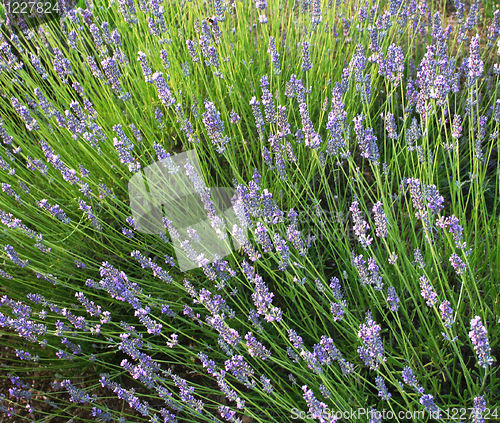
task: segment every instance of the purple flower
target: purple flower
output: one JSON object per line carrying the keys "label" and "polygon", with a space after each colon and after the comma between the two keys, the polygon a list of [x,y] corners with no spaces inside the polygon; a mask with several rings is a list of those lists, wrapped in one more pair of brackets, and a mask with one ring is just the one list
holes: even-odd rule
{"label": "purple flower", "polygon": [[260,222],[257,222],[256,228],[254,233],[256,240],[262,247],[264,252],[268,252],[273,250],[273,245],[269,236],[267,232],[268,232],[267,228]]}
{"label": "purple flower", "polygon": [[106,58],[100,63],[103,67],[104,71],[109,83],[111,83],[111,87],[118,92],[122,91],[121,85],[119,79],[121,75],[115,60],[112,58]]}
{"label": "purple flower", "polygon": [[258,10],[263,10],[268,7],[268,3],[267,0],[255,0],[255,4]]}
{"label": "purple flower", "polygon": [[284,271],[285,271],[289,264],[290,254],[289,248],[288,247],[286,241],[280,237],[278,233],[274,233],[274,242],[276,251],[279,253],[280,257],[279,270]]}
{"label": "purple flower", "polygon": [[458,276],[464,273],[467,266],[462,260],[456,253],[454,253],[450,256],[449,260],[451,264],[455,270]]}
{"label": "purple flower", "polygon": [[365,119],[363,115],[359,115],[353,119],[355,125],[354,129],[355,131],[358,144],[361,150],[361,156],[370,160],[374,162],[377,162],[379,158],[379,153],[377,143],[376,144],[377,138],[373,133],[373,129],[369,128],[364,129],[361,122]]}
{"label": "purple flower", "polygon": [[231,123],[236,124],[240,121],[241,117],[233,110],[232,109],[230,113]]}
{"label": "purple flower", "polygon": [[256,383],[255,380],[250,381],[250,378],[254,375],[254,371],[249,364],[245,361],[243,356],[239,355],[235,355],[229,360],[225,361],[225,370],[230,372],[236,378],[248,388],[250,389],[254,388]]}
{"label": "purple flower", "polygon": [[83,292],[78,292],[74,295],[83,306],[84,306],[88,313],[92,316],[99,316],[101,313],[101,307],[97,305],[97,306],[84,295]]}
{"label": "purple flower", "polygon": [[290,127],[290,125],[287,118],[286,107],[281,105],[278,105],[278,135],[280,138],[284,138],[291,134]]}
{"label": "purple flower", "polygon": [[386,238],[388,234],[387,228],[387,224],[388,220],[383,210],[383,206],[382,202],[378,202],[374,204],[372,211],[374,212],[374,217],[376,229],[376,237],[382,237]]}
{"label": "purple flower", "polygon": [[11,185],[4,183],[2,183],[2,191],[6,193],[10,196],[11,196],[16,199],[15,200],[21,204],[22,202],[21,198],[11,187]]}
{"label": "purple flower", "polygon": [[44,209],[50,212],[53,216],[57,217],[60,221],[66,224],[69,224],[71,220],[66,216],[65,212],[61,209],[59,205],[55,204],[54,206],[50,206],[46,199],[42,199],[38,204],[39,207]]}
{"label": "purple flower", "polygon": [[7,279],[12,280],[13,278],[13,276],[6,272],[2,269],[0,269],[0,276],[1,276]]}
{"label": "purple flower", "polygon": [[413,206],[416,210],[421,211],[425,211],[424,198],[420,186],[420,180],[415,178],[408,178],[406,181],[410,187],[410,190]]}
{"label": "purple flower", "polygon": [[346,121],[347,119],[347,114],[344,103],[342,101],[342,88],[340,84],[336,83],[332,91],[331,109],[328,115],[328,120],[326,125],[331,137],[328,141],[327,153],[330,155],[337,155],[340,149],[345,148],[347,144],[345,138],[344,132],[349,136],[350,128]]}
{"label": "purple flower", "polygon": [[414,252],[415,262],[412,262],[412,264],[418,264],[419,268],[423,269],[426,265],[423,258],[422,254],[419,248],[418,248],[414,250]]}
{"label": "purple flower", "polygon": [[320,135],[314,131],[313,123],[309,115],[309,111],[305,102],[299,105],[299,112],[301,116],[303,128],[302,128],[305,138],[305,144],[309,147],[315,149],[320,147],[322,141]]}
{"label": "purple flower", "polygon": [[214,145],[217,146],[217,153],[222,154],[225,150],[226,146],[229,141],[229,137],[223,135],[224,127],[224,122],[220,118],[220,112],[217,111],[213,103],[209,101],[205,101],[204,105],[205,105],[206,112],[201,116],[203,117],[202,121],[204,124],[207,131],[209,137]]}
{"label": "purple flower", "polygon": [[4,251],[6,251],[7,255],[8,258],[13,262],[20,267],[24,268],[25,267],[30,263],[27,259],[23,261],[23,260],[20,259],[18,254],[16,250],[10,245],[8,244],[4,246]]}
{"label": "purple flower", "polygon": [[402,376],[405,384],[406,384],[412,387],[416,392],[423,393],[424,389],[420,386],[411,368],[407,366],[403,369],[402,374]]}
{"label": "purple flower", "polygon": [[444,208],[444,197],[440,195],[440,194],[435,185],[427,185],[424,190],[425,196],[428,202],[427,206],[431,209],[434,214],[439,214]]}
{"label": "purple flower", "polygon": [[343,316],[344,316],[346,304],[345,300],[339,303],[330,303],[330,311],[333,317],[333,321],[338,321],[342,320]]}
{"label": "purple flower", "polygon": [[264,132],[265,124],[260,107],[260,104],[254,95],[250,101],[250,103],[255,120],[257,128],[257,130],[260,139],[264,139]]}
{"label": "purple flower", "polygon": [[322,0],[313,0],[311,7],[311,12],[310,10],[312,25],[312,31],[318,25],[322,22],[321,1]]}
{"label": "purple flower", "polygon": [[111,39],[111,34],[109,30],[109,23],[105,21],[101,24],[102,34],[103,37],[105,42],[108,44],[112,44],[113,42],[112,37]]}
{"label": "purple flower", "polygon": [[160,52],[160,56],[162,61],[162,63],[165,69],[169,69],[170,67],[170,62],[168,58],[168,54],[166,50],[164,49],[163,48]]}
{"label": "purple flower", "polygon": [[228,406],[220,405],[219,404],[218,409],[222,418],[229,422],[236,423],[240,423],[241,419],[237,418],[236,415],[236,411],[231,410]]}
{"label": "purple flower", "polygon": [[30,51],[30,56],[31,62],[35,69],[38,74],[45,80],[48,78],[48,74],[37,56],[31,52]]}
{"label": "purple flower", "polygon": [[113,138],[113,143],[118,153],[119,158],[122,164],[127,164],[130,172],[138,172],[141,167],[140,163],[134,159],[131,153],[133,146],[132,144],[128,145],[122,140],[117,138]]}
{"label": "purple flower", "polygon": [[396,86],[401,82],[403,76],[404,68],[404,56],[402,48],[400,46],[396,46],[393,42],[388,48],[386,59],[379,62],[380,66],[379,72],[391,82]]}
{"label": "purple flower", "polygon": [[268,52],[271,56],[271,58],[273,65],[275,75],[279,75],[281,73],[280,66],[280,58],[279,60],[280,55],[278,53],[276,49],[275,42],[275,38],[270,36]]}
{"label": "purple flower", "polygon": [[270,357],[270,353],[263,344],[256,340],[256,339],[250,331],[244,336],[247,341],[246,345],[248,349],[249,353],[251,357],[257,356],[263,360],[265,360]]}
{"label": "purple flower", "polygon": [[[3,141],[4,144],[8,145],[12,145],[13,137],[7,133],[7,132],[3,126],[3,120],[0,116],[0,137]],[[38,89],[35,89],[35,93],[36,95],[36,90]]]}
{"label": "purple flower", "polygon": [[64,380],[61,382],[61,386],[67,389],[67,390],[70,395],[70,401],[76,403],[89,403],[92,401],[89,395],[85,391],[78,388],[71,384],[70,380]]}
{"label": "purple flower", "polygon": [[175,104],[175,98],[173,97],[169,87],[167,83],[163,77],[163,72],[155,72],[151,78],[151,79],[155,84],[157,89],[158,97],[164,106],[169,107]]}
{"label": "purple flower", "polygon": [[136,310],[135,315],[139,315],[138,317],[141,323],[146,327],[147,331],[147,333],[157,335],[161,334],[162,324],[156,322],[155,320],[144,314],[139,314],[139,312],[138,314],[139,310]]}
{"label": "purple flower", "polygon": [[288,334],[290,341],[293,345],[294,347],[298,349],[302,349],[304,345],[301,337],[297,334],[295,330],[291,329],[288,332]]}
{"label": "purple flower", "polygon": [[199,62],[200,60],[197,53],[195,48],[195,44],[192,40],[188,39],[187,41],[186,39],[186,45],[191,56],[193,62]]}
{"label": "purple flower", "polygon": [[287,238],[299,252],[299,255],[304,256],[306,255],[307,251],[307,249],[301,237],[301,232],[297,230],[296,231],[296,226],[293,224],[287,228]]}
{"label": "purple flower", "polygon": [[384,379],[383,379],[380,375],[375,378],[377,388],[379,391],[378,397],[379,395],[384,401],[388,401],[392,394],[388,392]]}
{"label": "purple flower", "polygon": [[380,335],[381,327],[372,320],[372,316],[370,312],[367,312],[366,317],[366,322],[361,324],[358,334],[358,338],[361,340],[363,345],[358,347],[357,351],[363,362],[373,370],[378,370],[380,362],[385,362],[386,358],[384,356],[384,349]]}
{"label": "purple flower", "polygon": [[104,75],[103,75],[95,60],[92,56],[88,56],[87,59],[88,64],[92,72],[93,76],[97,78],[102,80],[104,79]]}
{"label": "purple flower", "polygon": [[54,69],[60,78],[62,83],[66,85],[68,76],[73,75],[73,70],[70,63],[69,58],[68,60],[58,48],[54,48],[54,56],[53,63]]}
{"label": "purple flower", "polygon": [[485,419],[481,416],[486,410],[487,404],[484,398],[484,396],[474,397],[474,411],[472,412],[471,421],[473,423],[485,423]]}
{"label": "purple flower", "polygon": [[11,101],[12,105],[18,114],[25,124],[27,131],[39,130],[40,128],[38,123],[31,115],[29,110],[26,106],[22,105],[16,97],[11,97]]}
{"label": "purple flower", "polygon": [[239,398],[235,390],[231,388],[224,378],[226,373],[222,370],[221,372],[216,374],[215,376],[217,380],[218,385],[221,390],[230,401],[235,401],[238,409],[243,409],[245,406],[245,401]]}
{"label": "purple flower", "polygon": [[329,286],[332,290],[333,297],[338,300],[342,300],[344,296],[343,290],[339,280],[337,277],[331,277]]}
{"label": "purple flower", "polygon": [[438,295],[435,293],[434,289],[429,281],[426,276],[422,276],[420,279],[421,295],[426,300],[426,304],[431,307],[435,306],[437,303],[437,299]]}
{"label": "purple flower", "polygon": [[469,338],[470,338],[477,356],[478,362],[479,365],[485,368],[489,365],[493,364],[494,360],[491,353],[489,342],[487,336],[487,331],[486,327],[482,324],[480,316],[475,316],[475,318],[471,319],[471,330],[469,333]]}
{"label": "purple flower", "polygon": [[[327,405],[324,403],[316,399],[312,390],[308,388],[307,384],[301,387],[304,392],[303,396],[308,406],[309,410],[309,414],[315,419],[319,419],[320,423],[326,423],[325,416],[328,411]],[[334,423],[338,418],[334,418]]]}
{"label": "purple flower", "polygon": [[443,323],[446,328],[451,328],[454,322],[453,313],[453,311],[450,305],[450,301],[444,301],[440,304],[439,309],[441,313],[441,317],[443,321]]}
{"label": "purple flower", "polygon": [[302,67],[304,71],[305,72],[306,72],[313,67],[310,58],[309,46],[310,46],[309,42],[306,41],[302,43]]}
{"label": "purple flower", "polygon": [[239,343],[241,341],[241,337],[238,332],[234,329],[230,328],[224,320],[224,318],[219,315],[214,315],[213,317],[207,316],[206,320],[208,324],[217,330],[224,340],[226,342],[230,345],[236,347]]}
{"label": "purple flower", "polygon": [[428,412],[433,413],[435,413],[439,411],[438,407],[435,404],[433,395],[427,394],[426,395],[422,395],[422,396],[419,401],[424,406]]}
{"label": "purple flower", "polygon": [[[493,110],[493,115],[492,117],[495,122],[500,123],[500,99],[498,99],[492,108]],[[1,123],[0,126],[0,136],[2,136],[1,129]]]}
{"label": "purple flower", "polygon": [[158,128],[163,129],[164,127],[164,125],[162,125],[163,119],[163,113],[162,113],[160,108],[155,108],[155,120],[159,123]]}
{"label": "purple flower", "polygon": [[99,31],[99,29],[93,22],[89,27],[89,29],[92,35],[95,45],[97,49],[102,55],[106,55],[108,52],[106,45],[104,43]]}
{"label": "purple flower", "polygon": [[359,201],[354,201],[349,209],[352,214],[353,224],[353,229],[364,249],[366,249],[374,239],[366,235],[367,231],[371,228],[368,224],[362,217],[361,212],[359,208]]}
{"label": "purple flower", "polygon": [[400,300],[397,296],[395,289],[393,286],[389,286],[387,296],[387,302],[389,303],[391,311],[396,311],[398,310],[400,306],[399,304]]}
{"label": "purple flower", "polygon": [[[444,228],[449,227],[449,232],[452,233],[453,238],[458,249],[463,249],[467,246],[465,242],[461,242],[463,238],[463,229],[459,224],[459,219],[453,215],[446,218],[446,219],[442,217],[436,220],[436,224],[440,227],[444,229]],[[459,262],[462,261],[458,258]],[[456,260],[455,256],[453,259]]]}
{"label": "purple flower", "polygon": [[483,62],[481,58],[479,47],[479,35],[472,38],[470,43],[469,50],[470,54],[467,60],[467,65],[468,75],[467,73],[468,81],[468,85],[471,86],[482,76],[483,72]]}
{"label": "purple flower", "polygon": [[394,115],[391,113],[387,113],[385,116],[386,131],[388,132],[388,138],[397,140],[399,138],[399,134],[397,133],[397,129],[396,124],[394,120]]}
{"label": "purple flower", "polygon": [[265,74],[261,79],[261,86],[263,94],[262,97],[262,102],[264,106],[265,114],[267,122],[271,124],[277,124],[276,111],[274,101],[272,93],[268,89],[269,84],[268,79]]}
{"label": "purple flower", "polygon": [[422,135],[419,127],[416,118],[413,118],[410,128],[406,131],[406,138],[407,148],[410,152],[415,150],[415,143]]}
{"label": "purple flower", "polygon": [[354,72],[356,82],[362,82],[362,74],[365,68],[366,63],[366,59],[363,46],[361,44],[357,44],[355,53],[353,56],[349,65],[350,70]]}
{"label": "purple flower", "polygon": [[[4,41],[0,43],[0,49],[2,50],[5,55],[7,59],[7,63],[9,66],[9,68],[15,70],[22,69],[24,65],[23,62],[18,61],[17,57],[12,53],[10,44],[9,44],[5,41]],[[0,40],[0,41],[4,40],[3,36]],[[2,64],[5,64],[4,60],[2,60]]]}
{"label": "purple flower", "polygon": [[38,355],[32,356],[31,353],[27,352],[26,352],[23,350],[16,349],[15,352],[17,357],[18,357],[22,360],[38,362],[40,357]]}

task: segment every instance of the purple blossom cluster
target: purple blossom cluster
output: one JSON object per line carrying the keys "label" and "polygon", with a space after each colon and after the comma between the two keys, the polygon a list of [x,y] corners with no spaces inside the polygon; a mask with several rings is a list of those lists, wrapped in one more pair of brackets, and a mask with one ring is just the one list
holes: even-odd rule
{"label": "purple blossom cluster", "polygon": [[378,201],[380,202],[375,203],[372,209],[374,216],[376,231],[376,236],[378,237],[387,238],[388,234],[387,226],[388,220],[384,212],[382,202]]}
{"label": "purple blossom cluster", "polygon": [[426,276],[424,276],[420,277],[421,296],[426,300],[426,304],[430,307],[432,307],[436,305],[438,296],[434,290],[434,289],[430,282]]}
{"label": "purple blossom cluster", "polygon": [[377,144],[377,137],[373,134],[373,130],[370,128],[363,128],[362,123],[364,119],[364,115],[359,115],[353,119],[355,124],[354,129],[359,147],[361,151],[361,156],[374,162],[378,162],[379,156],[379,152]]}
{"label": "purple blossom cluster", "polygon": [[478,364],[486,369],[488,365],[492,365],[494,361],[493,357],[491,355],[491,350],[488,339],[487,334],[488,333],[486,328],[483,324],[480,316],[476,316],[470,321],[471,330],[468,334],[477,355]]}
{"label": "purple blossom cluster", "polygon": [[377,389],[379,390],[379,394],[378,394],[384,401],[388,401],[392,394],[388,392],[384,379],[380,375],[375,378]]}
{"label": "purple blossom cluster", "polygon": [[[171,92],[170,88],[164,78],[162,72],[156,72],[151,76],[151,81],[155,84],[157,91],[158,97],[161,102],[165,107],[169,107],[173,105],[176,101]],[[168,81],[168,75],[167,78]]]}
{"label": "purple blossom cluster", "polygon": [[299,111],[302,121],[302,130],[304,135],[305,145],[313,149],[319,148],[322,142],[320,134],[315,131],[312,121],[309,115],[309,111],[306,103],[304,102],[299,105]]}
{"label": "purple blossom cluster", "polygon": [[217,111],[214,104],[209,101],[205,101],[204,105],[205,105],[206,112],[202,115],[203,117],[202,121],[204,124],[207,131],[209,137],[212,142],[217,148],[217,152],[221,154],[225,151],[227,143],[229,142],[229,137],[223,135],[224,128],[224,124],[220,117],[220,112]]}
{"label": "purple blossom cluster", "polygon": [[269,40],[269,45],[268,52],[271,56],[271,62],[272,60],[275,75],[279,75],[281,74],[279,54],[277,51],[275,43],[275,38],[271,36]]}
{"label": "purple blossom cluster", "polygon": [[400,300],[398,297],[394,287],[393,286],[389,286],[387,292],[387,301],[389,304],[391,311],[396,312],[400,307]]}
{"label": "purple blossom cluster", "polygon": [[252,358],[256,356],[264,360],[268,359],[272,355],[263,344],[256,339],[250,331],[245,336],[246,343],[249,353]]}
{"label": "purple blossom cluster", "polygon": [[349,209],[351,213],[353,221],[353,229],[359,241],[364,249],[367,249],[373,240],[367,233],[370,229],[369,224],[363,219],[359,205],[359,201],[353,201]]}
{"label": "purple blossom cluster", "polygon": [[272,306],[274,294],[268,290],[268,288],[264,282],[262,277],[256,273],[255,268],[251,266],[245,261],[242,261],[242,268],[248,280],[253,283],[255,291],[252,294],[252,298],[258,314],[264,317],[267,322],[280,321],[282,317],[282,311],[277,307]]}
{"label": "purple blossom cluster", "polygon": [[358,347],[357,351],[362,361],[373,370],[377,370],[381,362],[385,362],[387,359],[384,355],[384,349],[381,337],[380,336],[381,326],[374,321],[370,312],[367,312],[366,321],[360,325],[360,329],[358,333],[358,337],[362,342],[362,346]]}
{"label": "purple blossom cluster", "polygon": [[454,322],[453,311],[453,310],[449,301],[444,301],[440,304],[439,308],[441,317],[443,321],[444,326],[449,329],[451,328]]}
{"label": "purple blossom cluster", "polygon": [[[309,408],[309,412],[313,418],[318,419],[322,423],[326,423],[325,416],[327,413],[328,408],[326,404],[316,399],[313,390],[309,389],[307,385],[305,385],[301,387],[304,392],[303,396]],[[336,418],[332,421],[334,422],[337,420]]]}
{"label": "purple blossom cluster", "polygon": [[350,127],[347,123],[347,113],[345,110],[345,105],[342,101],[343,90],[341,85],[339,83],[335,83],[332,93],[331,105],[331,109],[328,115],[328,119],[326,127],[329,132],[330,138],[328,139],[327,154],[335,156],[343,149],[347,146],[347,141],[350,131]]}
{"label": "purple blossom cluster", "polygon": [[239,355],[235,355],[230,359],[225,362],[225,371],[229,372],[249,389],[253,389],[256,385],[256,381],[252,380],[255,372],[251,366],[245,361],[243,356]]}
{"label": "purple blossom cluster", "polygon": [[65,213],[60,206],[56,204],[53,206],[50,205],[46,199],[42,199],[38,204],[39,207],[44,209],[50,212],[53,216],[57,217],[60,221],[68,225],[71,221],[66,215]]}
{"label": "purple blossom cluster", "polygon": [[402,48],[400,46],[396,46],[393,42],[388,48],[386,59],[379,61],[379,73],[386,78],[394,85],[397,86],[402,80],[403,75],[404,71],[404,56]]}
{"label": "purple blossom cluster", "polygon": [[381,291],[383,287],[382,277],[379,273],[379,267],[373,257],[368,258],[368,265],[367,267],[363,255],[356,256],[353,252],[351,258],[352,263],[356,268],[360,277],[360,281],[361,285],[374,285],[374,289]]}
{"label": "purple blossom cluster", "polygon": [[17,252],[11,245],[8,244],[4,246],[4,251],[5,251],[8,258],[15,264],[22,268],[26,267],[29,263],[28,259],[24,260],[21,260],[18,253]]}

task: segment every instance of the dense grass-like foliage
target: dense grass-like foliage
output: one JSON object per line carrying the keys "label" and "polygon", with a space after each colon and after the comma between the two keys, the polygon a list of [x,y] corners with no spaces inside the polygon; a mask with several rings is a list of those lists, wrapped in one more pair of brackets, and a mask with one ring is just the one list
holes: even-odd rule
{"label": "dense grass-like foliage", "polygon": [[[1,184],[0,343],[2,350],[0,409],[7,421],[229,422],[350,421],[481,421],[500,419],[499,338],[499,140],[500,108],[499,87],[500,12],[492,2],[436,4],[425,0],[390,1],[182,0],[95,0],[61,12],[62,17],[35,25],[3,10],[0,43],[0,164]],[[196,153],[206,187],[234,188],[238,224],[226,227],[233,237],[233,253],[225,257],[197,256],[197,268],[182,272],[174,248],[172,227],[163,234],[147,234],[131,214],[128,181],[155,162],[192,150]],[[208,212],[211,191],[193,185]],[[210,211],[205,219],[217,228],[217,217]],[[195,234],[183,246],[197,248]],[[189,167],[180,170],[197,177]]]}

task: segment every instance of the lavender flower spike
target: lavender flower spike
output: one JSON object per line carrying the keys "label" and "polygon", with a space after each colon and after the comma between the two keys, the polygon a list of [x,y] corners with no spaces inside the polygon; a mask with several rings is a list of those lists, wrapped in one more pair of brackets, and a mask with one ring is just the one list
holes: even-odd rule
{"label": "lavender flower spike", "polygon": [[487,331],[486,327],[482,324],[480,316],[475,316],[471,321],[471,331],[469,332],[469,336],[472,342],[475,351],[477,355],[479,365],[485,368],[489,365],[493,364],[494,359],[491,355],[491,351],[489,343],[487,336]]}
{"label": "lavender flower spike", "polygon": [[374,321],[370,312],[367,312],[366,318],[366,322],[360,325],[360,329],[358,333],[358,337],[363,342],[363,346],[358,347],[358,353],[365,364],[374,370],[378,369],[380,362],[386,361],[384,354],[384,348],[379,334],[381,330],[381,326]]}

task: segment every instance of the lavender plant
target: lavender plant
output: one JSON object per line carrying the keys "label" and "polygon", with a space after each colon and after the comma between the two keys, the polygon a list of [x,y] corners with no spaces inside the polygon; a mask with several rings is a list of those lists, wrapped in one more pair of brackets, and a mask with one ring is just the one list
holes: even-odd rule
{"label": "lavender plant", "polygon": [[[0,413],[9,421],[218,422],[317,421],[447,421],[464,408],[471,422],[500,419],[499,339],[500,315],[498,276],[500,272],[499,209],[500,180],[499,141],[500,11],[475,1],[469,6],[458,0],[444,10],[436,1],[238,1],[86,0],[37,26],[0,5],[0,222],[3,229],[0,235]],[[186,184],[177,191],[190,191],[204,206],[194,211],[180,198],[174,217],[194,217],[185,228],[177,228],[161,206],[141,202],[160,223],[133,215],[128,181],[148,173],[155,162],[169,175],[182,175]],[[195,225],[207,220],[231,254],[218,257]],[[234,216],[218,214],[214,187],[232,188]],[[201,165],[176,166],[175,155],[193,150]],[[174,246],[179,245],[198,267],[183,272]]]}

